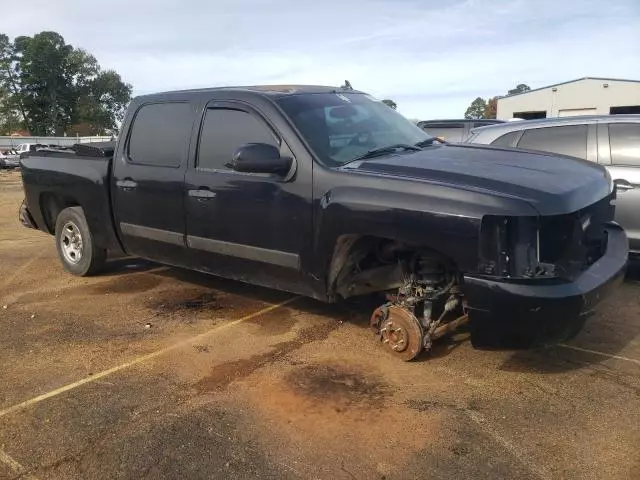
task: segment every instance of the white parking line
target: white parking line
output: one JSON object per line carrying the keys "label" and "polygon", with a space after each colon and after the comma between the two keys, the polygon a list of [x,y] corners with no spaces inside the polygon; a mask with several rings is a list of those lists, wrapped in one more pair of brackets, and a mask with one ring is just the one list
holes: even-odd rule
{"label": "white parking line", "polygon": [[468,417],[488,435],[518,460],[533,474],[537,477],[543,480],[549,480],[553,478],[552,474],[542,465],[530,460],[531,456],[518,447],[498,432],[484,416],[477,411],[469,410],[464,410]]}
{"label": "white parking line", "polygon": [[569,349],[582,352],[589,353],[609,358],[630,362],[635,364],[640,365],[640,360],[630,358],[622,356],[614,355],[594,350],[587,349],[566,344],[559,344],[558,346]]}
{"label": "white parking line", "polygon": [[213,333],[233,326],[269,312],[288,304],[300,298],[296,296],[279,303],[272,305],[233,321],[224,324],[200,334],[146,355],[140,356],[120,365],[111,368],[84,378],[51,391],[22,402],[7,408],[0,410],[0,417],[28,407],[88,383],[90,383],[122,370],[162,355],[173,350],[192,344]]}
{"label": "white parking line", "polygon": [[37,480],[37,478],[32,475],[26,474],[26,469],[19,463],[5,452],[0,449],[0,461],[8,466],[15,474],[20,475],[22,479],[31,480]]}

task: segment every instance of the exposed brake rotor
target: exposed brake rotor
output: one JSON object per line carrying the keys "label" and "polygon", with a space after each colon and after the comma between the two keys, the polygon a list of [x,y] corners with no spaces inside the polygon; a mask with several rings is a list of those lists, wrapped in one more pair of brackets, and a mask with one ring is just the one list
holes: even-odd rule
{"label": "exposed brake rotor", "polygon": [[404,361],[410,361],[419,355],[423,348],[423,330],[418,319],[408,310],[400,306],[387,304],[378,308],[373,312],[370,323],[372,327],[385,347],[392,353]]}

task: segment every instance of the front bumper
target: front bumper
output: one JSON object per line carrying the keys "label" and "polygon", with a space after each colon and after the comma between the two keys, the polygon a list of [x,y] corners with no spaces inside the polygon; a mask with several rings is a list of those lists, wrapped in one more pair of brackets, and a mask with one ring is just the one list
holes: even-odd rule
{"label": "front bumper", "polygon": [[606,253],[573,282],[550,285],[536,284],[535,279],[524,283],[510,283],[467,275],[464,279],[464,288],[469,310],[469,320],[472,345],[477,348],[527,348],[561,342],[575,336],[582,328],[587,317],[594,312],[596,305],[608,296],[623,280],[628,258],[628,242],[624,231],[619,225],[611,223],[606,228],[608,237]]}

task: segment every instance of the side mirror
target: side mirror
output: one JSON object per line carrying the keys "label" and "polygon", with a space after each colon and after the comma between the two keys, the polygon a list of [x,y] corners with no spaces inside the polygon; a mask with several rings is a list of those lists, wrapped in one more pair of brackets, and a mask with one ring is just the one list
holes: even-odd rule
{"label": "side mirror", "polygon": [[235,171],[249,173],[274,173],[283,174],[289,171],[292,162],[292,158],[281,158],[278,148],[272,145],[260,143],[249,143],[238,148],[228,166]]}

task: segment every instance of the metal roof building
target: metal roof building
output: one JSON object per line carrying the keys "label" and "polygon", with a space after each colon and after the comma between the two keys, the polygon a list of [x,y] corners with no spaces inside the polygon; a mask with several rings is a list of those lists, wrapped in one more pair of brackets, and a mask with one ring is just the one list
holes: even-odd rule
{"label": "metal roof building", "polygon": [[640,114],[640,80],[629,80],[593,77],[585,77],[578,79],[499,98],[497,102],[497,119],[508,120],[515,118],[530,119],[584,115],[633,114]]}

